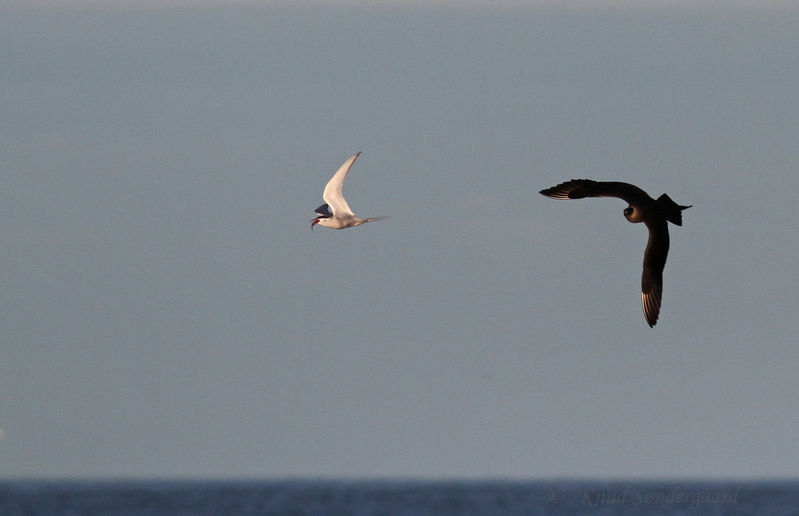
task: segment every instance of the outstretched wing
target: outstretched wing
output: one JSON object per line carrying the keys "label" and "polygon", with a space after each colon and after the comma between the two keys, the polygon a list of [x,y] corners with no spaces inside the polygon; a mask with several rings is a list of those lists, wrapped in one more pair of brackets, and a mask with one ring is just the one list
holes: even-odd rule
{"label": "outstretched wing", "polygon": [[553,187],[540,191],[541,195],[556,199],[578,199],[588,197],[616,197],[624,200],[631,204],[639,203],[643,200],[649,198],[648,194],[641,189],[633,185],[622,182],[601,182],[585,179],[573,179]]}
{"label": "outstretched wing", "polygon": [[329,209],[328,204],[325,203],[318,207],[315,211],[315,212],[323,218],[328,218],[333,216]]}
{"label": "outstretched wing", "polygon": [[326,186],[323,192],[323,199],[329,206],[332,212],[335,217],[349,216],[353,216],[353,213],[342,194],[342,189],[346,176],[355,160],[359,157],[360,151],[344,162],[329,181]]}
{"label": "outstretched wing", "polygon": [[666,262],[669,246],[669,237],[667,224],[664,220],[656,224],[649,226],[649,240],[644,254],[642,278],[642,306],[645,318],[650,327],[654,327],[657,321],[661,305],[662,291],[662,273]]}

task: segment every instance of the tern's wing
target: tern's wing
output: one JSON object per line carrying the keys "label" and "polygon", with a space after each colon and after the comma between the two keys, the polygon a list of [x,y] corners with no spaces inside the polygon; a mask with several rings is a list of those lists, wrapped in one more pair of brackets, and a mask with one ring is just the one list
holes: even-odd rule
{"label": "tern's wing", "polygon": [[323,193],[323,199],[329,206],[335,217],[348,216],[352,216],[353,213],[342,194],[342,187],[347,174],[355,160],[359,157],[360,151],[344,162],[341,166],[329,181],[326,186]]}
{"label": "tern's wing", "polygon": [[662,292],[662,273],[665,265],[669,247],[669,237],[666,221],[663,220],[649,227],[649,239],[644,256],[642,278],[642,306],[647,323],[652,327],[656,324],[660,311]]}
{"label": "tern's wing", "polygon": [[585,179],[573,179],[553,187],[540,191],[541,194],[555,199],[576,199],[588,197],[616,197],[624,200],[631,204],[636,204],[648,198],[648,194],[641,189],[631,184],[620,182],[601,182]]}
{"label": "tern's wing", "polygon": [[334,214],[331,213],[329,209],[328,204],[325,203],[318,207],[315,211],[317,214],[324,218],[330,217]]}

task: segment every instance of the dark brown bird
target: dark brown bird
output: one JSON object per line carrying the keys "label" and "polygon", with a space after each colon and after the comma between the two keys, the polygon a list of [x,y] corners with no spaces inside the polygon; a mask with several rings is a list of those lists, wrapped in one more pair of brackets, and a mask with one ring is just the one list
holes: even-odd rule
{"label": "dark brown bird", "polygon": [[662,290],[662,275],[669,248],[669,236],[667,222],[682,226],[681,211],[691,207],[678,205],[664,193],[656,200],[649,196],[645,191],[631,184],[620,182],[601,182],[585,179],[573,179],[539,192],[543,195],[555,199],[578,199],[588,197],[616,197],[626,201],[629,205],[623,212],[626,219],[632,223],[644,222],[649,230],[649,237],[643,260],[642,287],[642,306],[645,318],[650,327],[654,327],[658,319],[661,304]]}

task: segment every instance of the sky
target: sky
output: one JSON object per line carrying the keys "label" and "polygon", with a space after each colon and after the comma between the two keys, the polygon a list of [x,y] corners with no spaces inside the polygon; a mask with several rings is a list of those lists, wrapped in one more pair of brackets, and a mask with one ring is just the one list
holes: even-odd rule
{"label": "sky", "polygon": [[[799,377],[796,200],[799,195],[799,11],[788,3],[553,2],[307,2],[294,5],[208,2],[7,2],[0,5],[0,249],[0,478],[345,478],[795,478],[799,473]],[[629,182],[688,206],[682,227],[672,226],[660,321],[649,329],[640,307],[640,274],[647,229],[623,219],[623,200],[554,201],[537,192],[571,178]],[[325,183],[342,162],[359,150],[343,191],[357,216],[392,219],[345,230],[309,229]]]}

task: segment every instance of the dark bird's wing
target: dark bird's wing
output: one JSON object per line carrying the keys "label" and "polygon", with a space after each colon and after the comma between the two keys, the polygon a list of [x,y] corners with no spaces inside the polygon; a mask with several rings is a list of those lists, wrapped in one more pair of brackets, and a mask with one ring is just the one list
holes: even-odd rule
{"label": "dark bird's wing", "polygon": [[588,197],[616,197],[624,200],[631,204],[638,204],[645,200],[650,198],[646,192],[636,186],[622,182],[601,182],[585,179],[573,179],[553,187],[540,191],[541,195],[556,199],[578,199]]}
{"label": "dark bird's wing", "polygon": [[650,327],[654,327],[658,318],[661,304],[662,290],[662,273],[666,262],[669,246],[669,235],[666,221],[662,220],[647,226],[649,230],[649,238],[643,261],[642,284],[642,307],[646,320]]}

